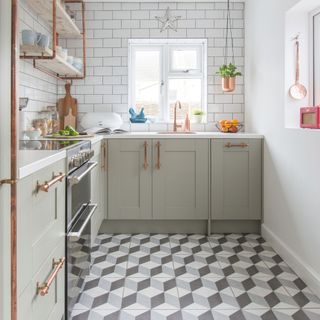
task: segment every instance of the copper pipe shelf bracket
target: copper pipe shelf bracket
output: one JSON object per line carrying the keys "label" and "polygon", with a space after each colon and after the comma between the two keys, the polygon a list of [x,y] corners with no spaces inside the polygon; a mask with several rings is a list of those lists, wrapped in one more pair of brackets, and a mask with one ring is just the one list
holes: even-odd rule
{"label": "copper pipe shelf bracket", "polygon": [[17,179],[17,112],[17,58],[17,54],[18,50],[17,46],[18,22],[18,0],[12,0],[11,3],[11,75],[11,104],[10,135],[11,171],[9,182],[10,182],[10,198],[11,203],[10,208],[11,213],[10,214],[11,221],[10,230],[10,274],[11,286],[10,290],[11,304],[11,320],[17,320],[17,299],[18,301],[17,292],[17,183],[11,183]]}
{"label": "copper pipe shelf bracket", "polygon": [[2,179],[4,180],[0,180],[0,186],[4,184],[15,185],[17,183],[17,179]]}
{"label": "copper pipe shelf bracket", "polygon": [[46,282],[45,282],[42,284],[37,283],[37,295],[44,296],[48,294],[49,292],[50,287],[55,279],[57,277],[58,273],[63,266],[65,262],[65,256],[57,261],[52,260],[52,266],[53,270]]}
{"label": "copper pipe shelf bracket", "polygon": [[226,146],[224,147],[229,148],[245,148],[249,147],[249,144],[245,143],[235,144],[231,144],[230,142],[224,145]]}
{"label": "copper pipe shelf bracket", "polygon": [[64,177],[67,175],[64,173],[60,173],[57,175],[56,176],[53,172],[52,181],[51,179],[48,183],[47,181],[43,184],[39,184],[41,183],[37,182],[37,186],[36,188],[38,194],[39,191],[48,192],[50,188],[51,187],[58,182],[62,182]]}
{"label": "copper pipe shelf bracket", "polygon": [[24,54],[19,56],[22,59],[31,59],[35,60],[36,59],[47,60],[51,60],[55,58],[56,56],[57,35],[56,28],[56,18],[57,4],[57,0],[52,0],[52,15],[53,19],[52,26],[52,55],[46,56],[42,53],[42,55],[40,56],[36,56],[26,55],[25,51]]}

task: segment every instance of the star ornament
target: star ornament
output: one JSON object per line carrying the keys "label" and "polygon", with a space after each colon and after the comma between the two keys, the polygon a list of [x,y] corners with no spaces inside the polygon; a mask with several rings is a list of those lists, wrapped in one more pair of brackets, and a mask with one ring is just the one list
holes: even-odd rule
{"label": "star ornament", "polygon": [[172,16],[170,10],[170,8],[168,7],[164,16],[162,17],[156,16],[155,18],[162,24],[160,32],[162,32],[166,30],[171,29],[177,32],[177,22],[180,18],[181,20],[181,16]]}

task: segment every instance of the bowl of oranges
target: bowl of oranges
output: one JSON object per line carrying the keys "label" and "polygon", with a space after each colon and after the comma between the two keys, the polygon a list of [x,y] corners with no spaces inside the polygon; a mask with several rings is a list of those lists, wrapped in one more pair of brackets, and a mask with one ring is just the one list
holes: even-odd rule
{"label": "bowl of oranges", "polygon": [[232,119],[234,120],[220,120],[217,124],[216,122],[216,126],[220,132],[225,133],[236,133],[240,131],[243,126],[243,124],[239,123],[240,122],[236,119]]}

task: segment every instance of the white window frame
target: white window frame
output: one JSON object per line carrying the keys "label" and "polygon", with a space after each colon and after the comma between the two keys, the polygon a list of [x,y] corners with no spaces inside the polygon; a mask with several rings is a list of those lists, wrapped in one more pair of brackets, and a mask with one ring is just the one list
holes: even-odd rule
{"label": "white window frame", "polygon": [[[129,39],[128,44],[128,91],[129,89],[128,96],[129,106],[134,106],[135,100],[134,83],[135,75],[133,65],[134,52],[138,49],[152,50],[152,48],[159,48],[162,56],[160,63],[161,78],[161,95],[160,99],[161,109],[161,113],[160,118],[155,121],[158,123],[164,122],[166,123],[173,122],[169,120],[169,107],[168,84],[168,79],[178,79],[182,78],[201,79],[202,83],[201,108],[207,115],[207,39]],[[198,50],[203,52],[198,57],[200,58],[198,64],[201,70],[191,70],[190,72],[186,72],[178,70],[172,70],[169,56],[174,48],[181,48],[184,47],[190,47],[190,49],[196,48]]]}

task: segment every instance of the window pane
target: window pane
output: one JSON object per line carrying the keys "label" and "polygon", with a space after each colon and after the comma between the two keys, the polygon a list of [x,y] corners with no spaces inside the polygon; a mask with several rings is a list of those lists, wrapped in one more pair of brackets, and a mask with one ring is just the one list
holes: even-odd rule
{"label": "window pane", "polygon": [[320,14],[318,14],[314,19],[314,105],[319,105],[320,103]]}
{"label": "window pane", "polygon": [[177,112],[177,119],[184,120],[187,113],[191,113],[192,109],[202,109],[202,103],[201,99],[202,95],[201,88],[201,79],[169,79],[169,101],[170,109],[169,113],[170,121],[173,121],[173,115],[175,102],[178,100],[182,103],[182,110],[179,109]]}
{"label": "window pane", "polygon": [[161,71],[160,73],[160,51],[158,50],[156,51],[147,50],[143,51],[136,51],[135,58],[135,106],[139,112],[143,106],[144,107],[146,116],[150,118],[157,118],[161,116],[160,97]]}
{"label": "window pane", "polygon": [[198,51],[194,49],[182,49],[180,50],[173,50],[172,53],[172,64],[171,69],[174,71],[196,70],[200,69],[199,68],[198,61]]}

